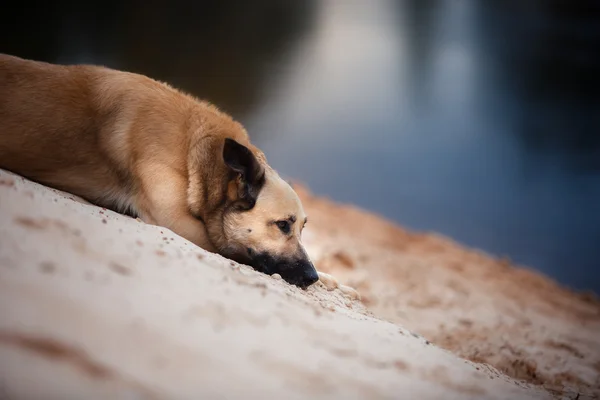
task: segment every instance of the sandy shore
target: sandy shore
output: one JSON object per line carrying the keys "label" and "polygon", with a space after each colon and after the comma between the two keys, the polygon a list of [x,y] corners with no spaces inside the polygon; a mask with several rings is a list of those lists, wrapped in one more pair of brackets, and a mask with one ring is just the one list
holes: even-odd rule
{"label": "sandy shore", "polygon": [[0,399],[129,398],[168,399],[228,398],[435,399],[542,399],[563,396],[582,399],[599,392],[600,358],[600,305],[595,299],[570,292],[539,275],[466,249],[440,236],[411,234],[373,215],[315,197],[299,187],[311,219],[304,241],[318,268],[360,291],[363,301],[353,300],[338,289],[329,290],[320,283],[304,291],[198,248],[169,231],[82,202],[0,170]]}
{"label": "sandy shore", "polygon": [[301,186],[296,186],[311,217],[310,229],[306,231],[305,242],[319,269],[333,274],[341,281],[358,289],[366,306],[377,316],[419,332],[433,343],[471,361],[490,364],[510,377],[543,386],[556,393],[584,396],[600,395],[600,303],[594,295],[571,292],[545,276],[526,268],[513,265],[508,259],[496,259],[482,252],[468,249],[440,235],[411,233],[376,216],[354,207],[339,205],[329,200],[315,197]]}

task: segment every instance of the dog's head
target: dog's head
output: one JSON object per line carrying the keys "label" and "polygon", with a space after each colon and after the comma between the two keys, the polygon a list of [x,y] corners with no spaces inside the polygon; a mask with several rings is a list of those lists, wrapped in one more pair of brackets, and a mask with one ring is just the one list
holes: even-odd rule
{"label": "dog's head", "polygon": [[305,288],[318,281],[318,275],[301,242],[302,231],[307,221],[307,217],[297,194],[290,185],[268,166],[263,156],[252,151],[247,147],[231,139],[225,139],[222,154],[223,161],[228,171],[228,178],[226,198],[220,214],[220,221],[213,218],[206,222],[209,234],[222,255],[248,265],[259,271],[271,275],[276,273],[289,283]]}

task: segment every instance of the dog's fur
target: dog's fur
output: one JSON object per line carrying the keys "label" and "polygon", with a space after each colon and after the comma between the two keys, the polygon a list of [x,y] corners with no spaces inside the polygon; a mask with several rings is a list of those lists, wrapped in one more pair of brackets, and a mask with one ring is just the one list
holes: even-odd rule
{"label": "dog's fur", "polygon": [[214,106],[145,76],[92,65],[57,65],[0,54],[0,166],[37,182],[78,195],[95,204],[141,218],[145,222],[166,227],[203,248],[250,265],[267,274],[279,273],[288,282],[305,287],[317,281],[317,274],[301,243],[301,235],[306,219],[300,200],[292,188],[269,166],[263,153],[251,144],[244,127]]}

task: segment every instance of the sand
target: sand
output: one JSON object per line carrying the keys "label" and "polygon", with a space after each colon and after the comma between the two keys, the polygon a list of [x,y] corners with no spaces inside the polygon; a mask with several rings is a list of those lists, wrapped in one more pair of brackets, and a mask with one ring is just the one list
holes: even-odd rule
{"label": "sand", "polygon": [[363,303],[377,316],[420,333],[433,343],[471,361],[490,364],[508,376],[542,386],[556,394],[582,398],[600,395],[600,303],[594,295],[570,291],[548,278],[525,267],[513,265],[510,260],[494,258],[482,252],[466,248],[439,234],[409,232],[371,213],[314,196],[302,186],[295,185],[310,216],[311,225],[304,240],[311,256],[320,270],[334,275],[341,282],[356,288],[362,296]]}
{"label": "sand", "polygon": [[595,299],[570,292],[540,275],[467,249],[440,236],[409,233],[369,213],[314,197],[299,187],[310,217],[304,241],[319,270],[338,282],[317,283],[305,291],[198,248],[172,232],[89,204],[77,198],[0,170],[0,399],[132,398],[141,399],[265,399],[270,398],[359,399],[515,399],[584,398],[598,392],[600,359],[598,354],[600,307]]}

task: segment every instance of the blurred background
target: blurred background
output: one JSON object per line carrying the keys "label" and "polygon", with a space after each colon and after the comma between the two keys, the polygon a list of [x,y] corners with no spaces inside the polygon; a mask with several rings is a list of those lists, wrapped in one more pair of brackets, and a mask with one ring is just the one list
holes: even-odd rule
{"label": "blurred background", "polygon": [[439,232],[467,245],[540,270],[568,286],[600,292],[600,1],[363,0],[239,1],[132,2],[107,0],[99,2],[5,2],[0,17],[0,52],[56,63],[93,63],[149,75],[211,101],[246,125],[254,143],[264,150],[270,162],[283,176],[305,182],[314,193],[371,210],[414,230]]}

